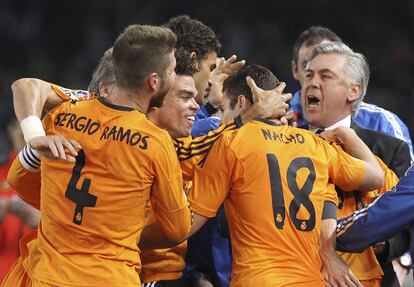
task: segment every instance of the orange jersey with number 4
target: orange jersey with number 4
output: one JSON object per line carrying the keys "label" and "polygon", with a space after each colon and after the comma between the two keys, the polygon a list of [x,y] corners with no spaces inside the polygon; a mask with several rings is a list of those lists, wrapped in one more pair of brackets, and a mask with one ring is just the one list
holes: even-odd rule
{"label": "orange jersey with number 4", "polygon": [[334,188],[327,188],[329,180],[345,190],[352,190],[360,184],[364,176],[364,163],[348,155],[338,146],[329,144],[309,131],[288,127],[274,126],[271,121],[259,120],[247,124],[238,130],[224,133],[210,151],[202,167],[196,167],[193,191],[189,193],[189,200],[194,212],[207,217],[213,217],[223,201],[229,223],[233,254],[232,286],[323,286],[318,243],[320,232],[324,201],[336,201]]}
{"label": "orange jersey with number 4", "polygon": [[41,205],[42,219],[39,227],[38,238],[28,243],[29,255],[24,261],[25,268],[32,278],[49,284],[61,286],[139,286],[140,259],[137,243],[145,221],[145,206],[152,197],[154,213],[168,235],[176,240],[184,238],[189,231],[191,219],[187,201],[182,190],[181,172],[172,141],[168,133],[149,122],[143,114],[132,109],[109,104],[102,99],[78,102],[66,101],[48,114],[44,122],[47,135],[60,134],[79,142],[83,149],[79,153],[75,164],[42,158]]}

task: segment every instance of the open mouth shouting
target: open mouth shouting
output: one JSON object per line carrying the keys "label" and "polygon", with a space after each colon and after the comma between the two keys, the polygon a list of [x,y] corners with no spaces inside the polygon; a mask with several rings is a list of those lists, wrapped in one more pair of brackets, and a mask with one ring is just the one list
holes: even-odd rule
{"label": "open mouth shouting", "polygon": [[307,93],[305,97],[305,106],[307,111],[310,112],[315,112],[319,111],[320,105],[321,105],[321,101],[320,96],[314,95],[316,94]]}

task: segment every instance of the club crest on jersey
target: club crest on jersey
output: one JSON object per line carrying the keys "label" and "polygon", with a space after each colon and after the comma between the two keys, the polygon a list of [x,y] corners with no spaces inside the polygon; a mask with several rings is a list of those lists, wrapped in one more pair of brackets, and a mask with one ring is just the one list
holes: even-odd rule
{"label": "club crest on jersey", "polygon": [[59,86],[59,89],[64,93],[72,100],[76,101],[81,100],[85,100],[90,99],[92,98],[92,94],[88,91],[84,90],[75,90],[62,87]]}

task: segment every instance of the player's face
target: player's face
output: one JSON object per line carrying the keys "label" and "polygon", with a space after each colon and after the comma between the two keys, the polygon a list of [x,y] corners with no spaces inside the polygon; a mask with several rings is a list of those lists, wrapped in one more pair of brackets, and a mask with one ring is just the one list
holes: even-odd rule
{"label": "player's face", "polygon": [[232,108],[230,104],[230,98],[228,97],[226,92],[224,92],[222,103],[220,107],[220,109],[222,113],[221,119],[222,123],[226,123],[228,122],[232,119],[238,116],[239,113],[237,109],[236,108]]}
{"label": "player's face", "polygon": [[204,58],[199,61],[197,66],[198,72],[193,76],[198,93],[197,99],[196,99],[199,104],[203,103],[206,95],[208,93],[209,81],[211,73],[216,66],[217,53],[214,51],[210,51]]}
{"label": "player's face", "polygon": [[161,106],[164,99],[164,98],[169,90],[173,85],[175,81],[176,76],[175,72],[176,60],[174,54],[174,52],[171,52],[168,57],[169,63],[164,75],[160,80],[160,85],[158,89],[154,94],[151,100],[151,102],[150,106],[154,106],[157,107]]}
{"label": "player's face", "polygon": [[190,76],[178,75],[173,86],[167,94],[161,107],[154,109],[154,115],[150,115],[150,118],[154,117],[158,126],[168,131],[172,137],[176,138],[189,136],[191,132],[196,111],[199,107],[195,100],[197,92],[193,78]]}
{"label": "player's face", "polygon": [[302,88],[301,101],[303,111],[305,119],[312,125],[316,127],[326,128],[349,115],[352,110],[352,101],[354,98],[353,88],[348,79],[346,64],[346,57],[336,54],[320,54],[310,61],[305,71],[305,76]]}
{"label": "player's face", "polygon": [[303,86],[303,82],[305,78],[305,69],[307,65],[308,64],[307,59],[310,53],[313,49],[314,48],[320,44],[331,42],[328,40],[324,40],[314,45],[307,46],[304,44],[301,46],[298,52],[297,64],[293,66],[293,74],[294,78],[298,80],[300,82],[301,86]]}

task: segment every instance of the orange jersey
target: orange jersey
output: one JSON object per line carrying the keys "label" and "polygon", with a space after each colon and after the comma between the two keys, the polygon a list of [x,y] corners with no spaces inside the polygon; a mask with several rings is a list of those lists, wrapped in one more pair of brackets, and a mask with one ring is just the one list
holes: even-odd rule
{"label": "orange jersey", "polygon": [[[185,265],[184,258],[187,244],[184,242],[175,247],[167,249],[149,249],[141,250],[141,255],[142,269],[140,275],[142,282],[148,282],[163,280],[170,280],[180,278]],[[207,135],[195,138],[190,137],[179,139],[173,139],[174,143],[183,173],[184,178],[191,179],[193,175],[194,166],[206,155],[214,143],[224,131],[236,129],[240,124],[237,120],[233,120],[226,125],[222,125],[217,129],[208,133]],[[20,160],[16,159],[13,164],[13,168],[9,174],[9,180],[19,192],[19,194],[24,200],[37,207],[40,205],[40,173],[34,173],[26,171],[31,168],[27,164],[23,167]],[[97,96],[87,91],[69,89],[53,84],[51,86],[57,95],[66,100],[69,98],[76,101],[82,101],[95,98]],[[27,157],[33,158],[31,151],[26,149]],[[185,183],[191,185],[191,181]],[[152,212],[150,218],[154,216]],[[19,157],[23,157],[20,153]]]}
{"label": "orange jersey", "polygon": [[[341,199],[341,203],[337,211],[338,218],[346,217],[355,211],[370,203],[380,194],[389,190],[398,183],[398,178],[392,170],[391,170],[377,157],[378,162],[384,172],[384,184],[382,188],[378,190],[369,192],[360,192],[356,191],[352,192],[343,192],[339,191]],[[376,258],[373,248],[371,247],[360,253],[351,253],[337,252],[349,266],[355,275],[360,280],[372,280],[381,277],[383,274],[382,270]]]}
{"label": "orange jersey", "polygon": [[[180,278],[184,269],[185,265],[184,259],[187,247],[187,240],[175,247],[166,249],[142,249],[140,254],[142,266],[140,276],[142,282],[150,282],[164,280],[172,280]],[[17,190],[20,197],[33,206],[40,209],[40,172],[34,173],[34,169],[28,169],[30,168],[26,163],[28,159],[23,159],[23,154],[29,156],[29,150],[26,146],[23,151],[14,160],[8,174],[8,180],[11,186]],[[156,219],[151,207],[151,203],[148,203],[146,220],[145,225],[153,223]],[[192,182],[184,182],[185,190]]]}
{"label": "orange jersey", "polygon": [[190,136],[186,138],[173,139],[177,152],[178,159],[179,159],[181,168],[183,172],[183,178],[186,180],[191,180],[193,176],[194,169],[197,165],[202,163],[202,159],[206,156],[216,140],[218,139],[223,132],[236,129],[241,126],[238,119],[234,119],[228,123],[220,125],[218,128],[210,132],[203,136],[193,138]]}
{"label": "orange jersey", "polygon": [[[224,131],[237,129],[242,125],[241,120],[238,118],[232,120],[226,124],[221,125],[216,129],[203,136],[194,138],[190,136],[185,138],[173,139],[174,144],[183,174],[184,180],[191,180],[194,172],[194,168],[202,158],[206,156],[214,143]],[[82,101],[92,99],[97,97],[97,95],[85,90],[68,89],[54,84],[50,85],[57,95],[63,99],[70,99],[76,101]]]}
{"label": "orange jersey", "polygon": [[212,148],[202,166],[196,168],[193,191],[189,193],[189,200],[194,212],[206,217],[214,217],[220,205],[224,202],[229,224],[233,255],[232,286],[286,286],[290,285],[313,286],[323,286],[321,271],[321,263],[318,244],[320,233],[323,206],[325,201],[330,201],[335,197],[333,188],[326,188],[330,180],[345,190],[352,190],[359,186],[364,176],[364,163],[350,156],[335,144],[331,145],[309,131],[285,126],[275,126],[267,120],[249,122],[238,130],[224,133]]}
{"label": "orange jersey", "polygon": [[[141,253],[142,269],[140,275],[141,280],[143,283],[147,283],[164,280],[174,280],[181,277],[185,266],[185,260],[184,260],[187,248],[187,240],[172,248],[158,249],[140,249]],[[154,223],[156,219],[150,203],[148,203],[147,208],[146,222],[144,223],[147,225]]]}
{"label": "orange jersey", "polygon": [[111,105],[100,99],[78,102],[66,101],[49,113],[44,121],[45,128],[47,135],[60,134],[79,142],[83,149],[79,153],[75,164],[42,158],[41,173],[41,205],[42,218],[37,239],[30,242],[28,246],[30,252],[23,264],[31,277],[44,282],[61,286],[138,286],[139,281],[140,262],[137,243],[145,221],[145,205],[152,198],[155,215],[168,235],[176,240],[180,240],[188,233],[190,226],[190,212],[182,188],[181,172],[171,139],[168,134],[148,121],[142,113],[128,108]]}
{"label": "orange jersey", "polygon": [[[32,158],[34,157],[31,153],[30,149],[26,145],[19,154],[14,160],[8,172],[7,179],[10,185],[23,200],[37,209],[40,209],[40,200],[41,178],[40,172],[32,172],[36,170],[25,164],[24,164],[28,159],[23,159],[26,155]],[[40,159],[39,161],[39,167],[40,165]]]}

